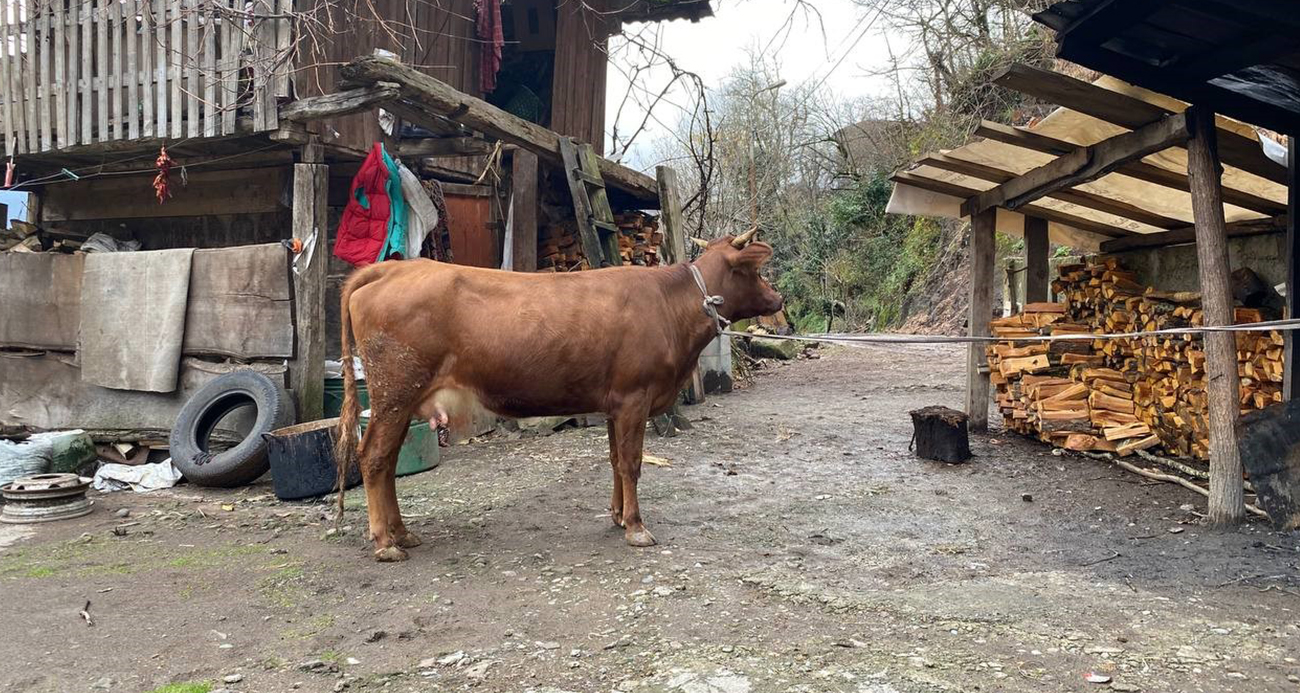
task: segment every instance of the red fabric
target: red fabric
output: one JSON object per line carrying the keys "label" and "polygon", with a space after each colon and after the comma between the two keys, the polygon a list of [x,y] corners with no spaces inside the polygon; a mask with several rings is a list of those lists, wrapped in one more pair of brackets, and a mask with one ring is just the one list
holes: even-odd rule
{"label": "red fabric", "polygon": [[500,0],[476,0],[476,32],[481,45],[480,68],[480,89],[485,94],[495,91],[496,77],[502,62],[502,51],[504,43],[503,28],[500,10]]}
{"label": "red fabric", "polygon": [[[386,189],[389,178],[389,171],[383,159],[383,151],[381,143],[375,143],[372,150],[363,163],[352,181],[349,198],[339,225],[334,250],[335,256],[357,267],[374,263],[387,237],[390,202]],[[357,191],[362,192],[368,205],[363,206]]]}

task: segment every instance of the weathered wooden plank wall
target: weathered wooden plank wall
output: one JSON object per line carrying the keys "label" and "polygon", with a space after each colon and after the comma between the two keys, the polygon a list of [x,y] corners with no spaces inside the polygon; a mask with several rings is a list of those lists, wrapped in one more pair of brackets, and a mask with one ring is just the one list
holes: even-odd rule
{"label": "weathered wooden plank wall", "polygon": [[[357,5],[356,0],[328,6],[334,26],[339,27],[339,33],[302,61],[304,69],[295,74],[295,91],[301,97],[333,92],[337,87],[337,65],[381,49],[395,53],[400,60],[440,79],[473,96],[480,96],[477,66],[479,47],[475,32],[473,0],[444,0],[438,3],[426,2],[409,3],[404,0],[375,0]],[[372,112],[321,121],[315,128],[326,142],[365,151],[382,138],[377,116]],[[358,20],[357,16],[368,17],[375,13],[387,19],[388,25],[372,20]]]}
{"label": "weathered wooden plank wall", "polygon": [[[292,9],[294,0],[267,0],[255,9],[261,16],[247,25],[233,14],[244,7],[233,0],[65,0],[53,3],[42,0],[0,0],[0,130],[8,156],[141,137],[212,137],[236,132],[236,108],[249,103],[262,104],[255,131],[276,128],[276,97],[288,95],[288,73],[292,68],[292,26],[281,10]],[[246,40],[257,40],[255,52],[244,54]],[[253,84],[240,74],[252,72]]]}
{"label": "weathered wooden plank wall", "polygon": [[616,21],[598,13],[605,8],[605,0],[592,0],[586,3],[558,3],[556,28],[556,48],[552,100],[551,129],[592,144],[598,154],[604,153],[605,94],[608,63],[608,36],[617,29]]}

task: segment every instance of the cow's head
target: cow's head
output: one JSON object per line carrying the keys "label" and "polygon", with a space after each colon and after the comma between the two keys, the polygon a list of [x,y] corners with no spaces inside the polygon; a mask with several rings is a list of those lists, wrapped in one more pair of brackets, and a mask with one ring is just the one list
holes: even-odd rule
{"label": "cow's head", "polygon": [[700,259],[701,265],[714,265],[708,273],[708,289],[710,293],[722,296],[724,301],[717,311],[731,321],[776,313],[783,308],[783,298],[760,273],[761,268],[769,261],[773,253],[772,246],[754,239],[758,231],[756,227],[738,236],[726,236],[709,241],[691,239],[706,250]]}

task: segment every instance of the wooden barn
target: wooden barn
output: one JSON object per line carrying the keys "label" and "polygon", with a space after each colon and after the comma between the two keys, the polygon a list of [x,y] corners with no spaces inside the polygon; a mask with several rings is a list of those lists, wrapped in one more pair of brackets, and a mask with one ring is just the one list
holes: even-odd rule
{"label": "wooden barn", "polygon": [[673,250],[644,211],[669,207],[675,192],[670,169],[654,178],[602,158],[608,41],[626,22],[700,19],[712,13],[707,0],[565,3],[550,0],[326,3],[315,0],[6,0],[0,18],[0,112],[8,170],[6,190],[27,194],[28,222],[15,222],[0,238],[0,431],[84,428],[104,438],[150,441],[169,429],[186,396],[220,372],[249,366],[282,379],[297,400],[299,421],[321,418],[325,360],[338,352],[337,290],[350,267],[329,252],[354,174],[376,142],[418,176],[443,222],[421,253],[456,262],[526,271],[567,271],[618,263],[670,261]]}

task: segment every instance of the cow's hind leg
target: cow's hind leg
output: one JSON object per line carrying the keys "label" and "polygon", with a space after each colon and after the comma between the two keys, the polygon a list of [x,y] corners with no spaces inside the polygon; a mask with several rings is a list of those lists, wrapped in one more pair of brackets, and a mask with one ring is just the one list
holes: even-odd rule
{"label": "cow's hind leg", "polygon": [[610,515],[613,523],[619,527],[623,527],[623,495],[622,478],[620,470],[618,439],[613,418],[607,418],[607,429],[610,451],[610,461],[612,470],[613,486],[610,508]]}
{"label": "cow's hind leg", "polygon": [[641,468],[647,414],[645,410],[621,412],[614,419],[614,431],[617,439],[619,470],[621,478],[623,509],[622,516],[626,542],[630,545],[640,547],[653,546],[657,541],[644,526],[639,509],[637,489]]}
{"label": "cow's hind leg", "polygon": [[392,414],[371,420],[367,427],[362,446],[361,468],[367,500],[370,535],[374,543],[376,561],[388,562],[405,560],[408,556],[399,539],[407,534],[400,518],[395,488],[395,472],[398,452],[405,438],[408,426],[406,417]]}

